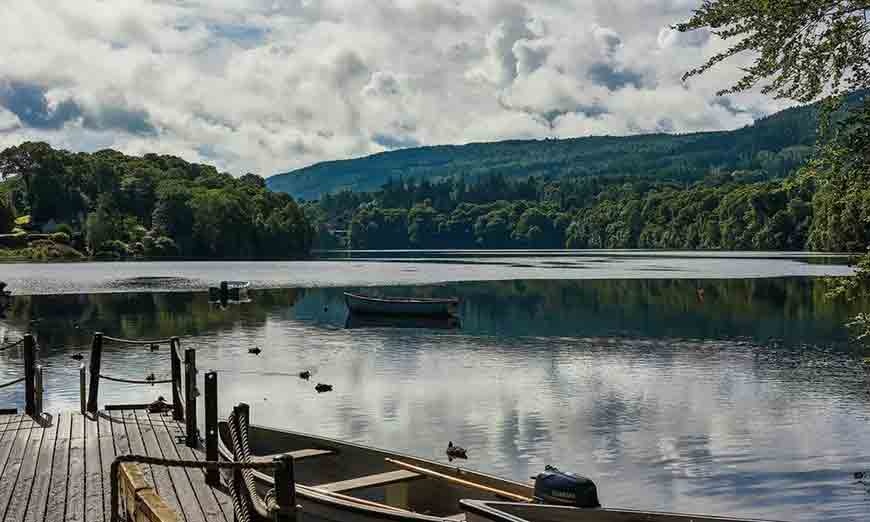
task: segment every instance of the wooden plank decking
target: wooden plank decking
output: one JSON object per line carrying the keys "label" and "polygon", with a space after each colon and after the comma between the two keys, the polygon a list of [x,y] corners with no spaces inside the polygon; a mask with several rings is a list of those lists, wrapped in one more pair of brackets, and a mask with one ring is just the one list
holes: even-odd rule
{"label": "wooden plank decking", "polygon": [[[201,451],[186,447],[183,440],[184,426],[167,415],[124,410],[100,413],[94,419],[76,412],[47,416],[39,422],[25,415],[0,414],[0,521],[63,522],[68,521],[109,522],[110,483],[109,470],[114,456],[133,453],[159,457],[205,460]],[[196,522],[233,522],[231,500],[220,491],[207,487],[202,470],[141,466],[145,479],[177,514],[179,521]]]}

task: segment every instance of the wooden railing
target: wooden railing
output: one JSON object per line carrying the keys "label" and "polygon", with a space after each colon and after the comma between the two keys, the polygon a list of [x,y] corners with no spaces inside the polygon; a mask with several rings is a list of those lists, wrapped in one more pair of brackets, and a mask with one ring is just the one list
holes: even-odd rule
{"label": "wooden railing", "polygon": [[134,522],[175,522],[179,520],[177,515],[145,480],[144,476],[138,464],[131,462],[125,462],[120,464],[117,477],[120,502],[127,520]]}

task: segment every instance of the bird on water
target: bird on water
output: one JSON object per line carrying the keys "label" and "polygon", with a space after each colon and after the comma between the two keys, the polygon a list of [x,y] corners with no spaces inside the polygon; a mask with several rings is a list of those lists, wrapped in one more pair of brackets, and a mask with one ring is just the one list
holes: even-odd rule
{"label": "bird on water", "polygon": [[300,378],[306,380],[310,379],[311,375],[311,372],[307,370],[306,371],[300,372],[299,375]]}
{"label": "bird on water", "polygon": [[74,360],[79,361],[83,360],[84,356],[80,353],[76,353],[70,356]]}
{"label": "bird on water", "polygon": [[250,348],[248,349],[248,353],[256,355],[258,355],[263,351],[258,347],[253,347],[255,348]]}
{"label": "bird on water", "polygon": [[464,448],[453,444],[453,442],[449,441],[446,451],[446,455],[451,463],[453,459],[467,459],[467,450]]}
{"label": "bird on water", "polygon": [[319,383],[315,386],[315,390],[319,393],[322,393],[331,391],[333,390],[333,386],[328,384]]}

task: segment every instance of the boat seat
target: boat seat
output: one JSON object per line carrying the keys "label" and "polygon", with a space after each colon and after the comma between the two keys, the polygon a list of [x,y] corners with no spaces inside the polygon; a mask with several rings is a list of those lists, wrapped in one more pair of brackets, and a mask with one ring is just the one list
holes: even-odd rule
{"label": "boat seat", "polygon": [[425,476],[421,474],[405,470],[393,471],[359,477],[351,479],[317,485],[316,488],[336,493],[345,492],[361,489],[384,486],[407,481],[425,478]]}
{"label": "boat seat", "polygon": [[291,455],[295,461],[319,457],[337,454],[338,451],[317,449],[302,449],[284,453],[253,456],[252,461],[263,461],[270,462],[274,459],[283,455]]}
{"label": "boat seat", "polygon": [[444,517],[442,517],[446,520],[451,520],[461,522],[466,522],[466,514],[464,513],[461,513],[453,515]]}

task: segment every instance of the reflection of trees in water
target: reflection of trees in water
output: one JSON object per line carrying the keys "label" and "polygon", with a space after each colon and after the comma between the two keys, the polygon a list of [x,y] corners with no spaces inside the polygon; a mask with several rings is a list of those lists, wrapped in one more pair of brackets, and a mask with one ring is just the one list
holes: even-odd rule
{"label": "reflection of trees in water", "polygon": [[[789,343],[846,341],[847,333],[843,324],[860,306],[833,302],[825,297],[825,285],[821,280],[805,278],[781,278],[777,279],[710,280],[582,280],[563,281],[531,280],[451,284],[421,287],[387,287],[358,289],[361,293],[378,296],[457,297],[462,299],[461,316],[463,333],[511,336],[640,336],[654,338],[709,338],[716,339],[740,337],[759,340],[780,339]],[[309,289],[295,309],[296,318],[317,319],[343,325],[345,310],[341,289]]]}
{"label": "reflection of trees in water", "polygon": [[133,293],[43,296],[17,296],[7,314],[6,322],[20,331],[30,329],[36,333],[42,346],[49,348],[81,345],[89,342],[93,332],[100,331],[113,336],[135,339],[142,338],[164,338],[174,336],[188,337],[230,330],[238,325],[254,327],[263,325],[274,310],[292,307],[300,295],[296,289],[258,293],[253,302],[238,306],[223,307],[209,302],[207,293]]}

